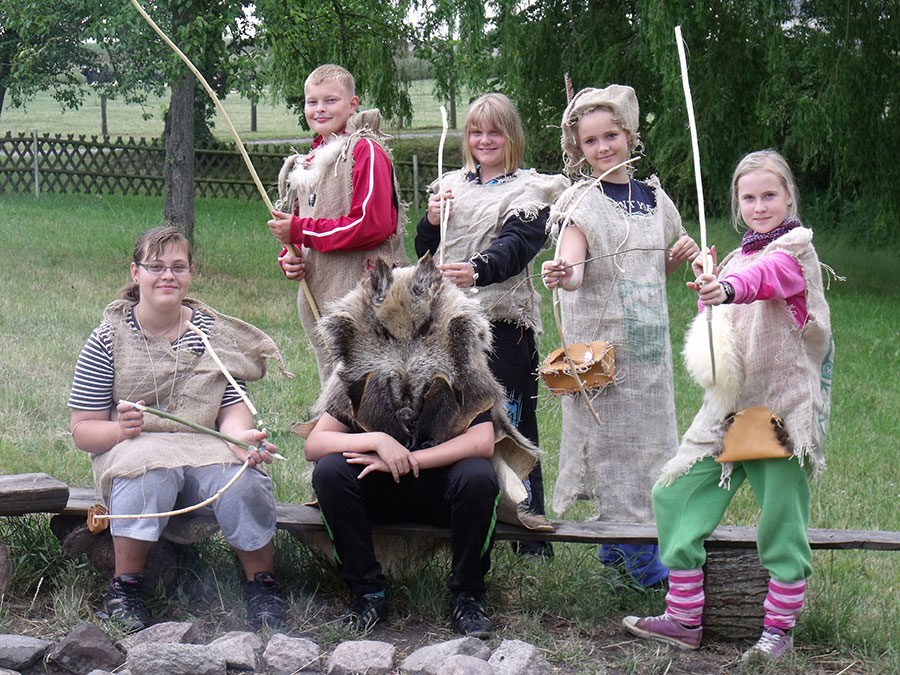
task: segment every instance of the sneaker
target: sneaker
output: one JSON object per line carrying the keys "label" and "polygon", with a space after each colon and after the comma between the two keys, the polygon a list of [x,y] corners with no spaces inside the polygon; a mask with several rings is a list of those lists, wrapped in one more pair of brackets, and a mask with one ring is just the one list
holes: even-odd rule
{"label": "sneaker", "polygon": [[453,630],[460,634],[484,639],[490,637],[493,626],[485,611],[481,602],[470,593],[462,592],[454,596],[451,603],[451,623]]}
{"label": "sneaker", "polygon": [[686,649],[696,650],[700,647],[703,631],[701,626],[689,628],[674,620],[665,613],[659,616],[639,618],[635,616],[626,616],[623,620],[624,627],[631,633],[640,637],[652,638]]}
{"label": "sneaker", "polygon": [[792,636],[785,631],[776,627],[767,627],[763,632],[757,643],[742,655],[742,662],[748,662],[753,658],[755,654],[759,654],[768,659],[773,660],[779,660],[791,653],[793,645]]}
{"label": "sneaker", "polygon": [[286,610],[284,601],[274,576],[268,572],[260,572],[254,575],[253,581],[247,582],[245,589],[245,598],[247,609],[248,622],[255,631],[264,627],[271,628],[279,628],[285,625],[286,619]]}
{"label": "sneaker", "polygon": [[119,576],[112,578],[107,588],[104,603],[104,613],[100,616],[120,623],[127,632],[135,632],[144,629],[150,622],[149,616],[145,607],[142,594],[143,574],[124,574]]}
{"label": "sneaker", "polygon": [[511,541],[510,544],[513,552],[524,558],[542,561],[550,559],[554,556],[554,551],[551,543],[543,541]]}
{"label": "sneaker", "polygon": [[361,632],[369,631],[379,621],[387,618],[389,611],[389,607],[384,591],[371,593],[357,594],[352,597],[347,612],[340,618],[340,622],[355,630]]}

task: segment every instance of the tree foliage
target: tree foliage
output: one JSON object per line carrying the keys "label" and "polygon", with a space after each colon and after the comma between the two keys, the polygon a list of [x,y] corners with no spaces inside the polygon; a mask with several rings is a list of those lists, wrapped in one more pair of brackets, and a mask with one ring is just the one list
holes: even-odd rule
{"label": "tree foliage", "polygon": [[[687,118],[673,27],[681,25],[688,48],[689,73],[698,127],[706,197],[710,213],[727,214],[731,171],[743,153],[770,146],[782,151],[798,173],[803,200],[814,203],[811,222],[817,225],[848,225],[876,241],[899,237],[895,214],[900,212],[900,194],[890,181],[900,148],[900,29],[896,3],[889,0],[749,0],[743,3],[721,0],[700,3],[645,0],[488,0],[485,25],[459,21],[458,44],[467,46],[469,63],[481,62],[487,69],[462,69],[475,79],[475,91],[500,90],[510,95],[517,104],[528,134],[530,162],[548,168],[559,167],[559,122],[565,103],[563,75],[570,72],[575,88],[619,83],[634,86],[640,102],[642,135],[646,151],[639,173],[655,172],[686,214],[697,211]],[[445,2],[461,16],[477,17],[480,10],[467,0],[433,0],[434,8]],[[452,77],[454,64],[435,60],[438,77]],[[453,15],[446,7],[436,16]]]}
{"label": "tree foliage", "polygon": [[377,106],[386,117],[401,115],[407,118],[411,113],[411,105],[398,67],[397,58],[408,43],[409,29],[404,21],[409,5],[408,0],[326,0],[322,2],[274,0],[258,0],[255,4],[256,15],[260,22],[260,35],[269,53],[271,67],[267,77],[270,84],[300,116],[301,123],[306,125],[303,117],[304,85],[307,75],[320,64],[333,63],[347,68],[354,76],[362,107]]}
{"label": "tree foliage", "polygon": [[15,106],[24,105],[36,91],[49,90],[61,105],[71,108],[77,107],[84,95],[85,83],[78,71],[82,68],[95,68],[99,62],[98,55],[85,44],[85,39],[90,37],[91,13],[87,3],[76,0],[69,0],[64,3],[47,3],[36,0],[4,0],[0,5],[0,115],[7,95]]}

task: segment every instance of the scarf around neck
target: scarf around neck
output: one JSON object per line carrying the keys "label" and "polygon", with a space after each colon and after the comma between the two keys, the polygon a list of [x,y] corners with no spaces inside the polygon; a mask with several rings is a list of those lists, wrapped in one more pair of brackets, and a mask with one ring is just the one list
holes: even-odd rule
{"label": "scarf around neck", "polygon": [[743,255],[748,255],[762,249],[770,243],[794,228],[802,225],[801,221],[796,218],[787,218],[782,224],[763,234],[760,234],[750,229],[745,233],[742,240],[741,251]]}

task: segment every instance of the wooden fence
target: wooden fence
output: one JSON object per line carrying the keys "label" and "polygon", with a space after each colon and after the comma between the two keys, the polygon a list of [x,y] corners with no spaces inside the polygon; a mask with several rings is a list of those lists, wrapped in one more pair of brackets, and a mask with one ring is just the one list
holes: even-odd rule
{"label": "wooden fence", "polygon": [[[163,168],[165,159],[164,143],[160,139],[96,137],[51,135],[35,133],[0,136],[0,194],[33,192],[38,197],[42,192],[59,193],[142,195],[161,196],[164,190]],[[259,199],[257,189],[237,150],[229,143],[195,148],[195,196],[200,197],[244,199]],[[246,149],[273,202],[277,195],[276,179],[284,158],[292,152],[290,144],[246,144]],[[437,172],[436,164],[420,165],[414,155],[411,160],[394,163],[401,190],[401,198],[417,209],[429,181]]]}

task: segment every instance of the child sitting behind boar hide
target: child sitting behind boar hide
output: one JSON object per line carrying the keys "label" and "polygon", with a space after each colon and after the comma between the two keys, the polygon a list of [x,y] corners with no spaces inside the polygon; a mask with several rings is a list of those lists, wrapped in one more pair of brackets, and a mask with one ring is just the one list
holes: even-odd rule
{"label": "child sitting behind boar hide", "polygon": [[305,458],[314,463],[313,484],[343,580],[349,585],[352,597],[344,622],[358,630],[366,630],[388,614],[383,572],[373,548],[372,523],[415,521],[450,528],[453,566],[450,579],[452,627],[461,634],[489,637],[492,625],[482,605],[496,519],[536,529],[552,529],[550,522],[519,507],[528,495],[522,482],[540,452],[508,422],[504,392],[488,368],[491,328],[478,302],[444,279],[428,254],[414,267],[392,269],[381,259],[357,288],[341,299],[317,325],[324,343],[329,345],[335,366],[316,405],[317,421],[307,435]]}

